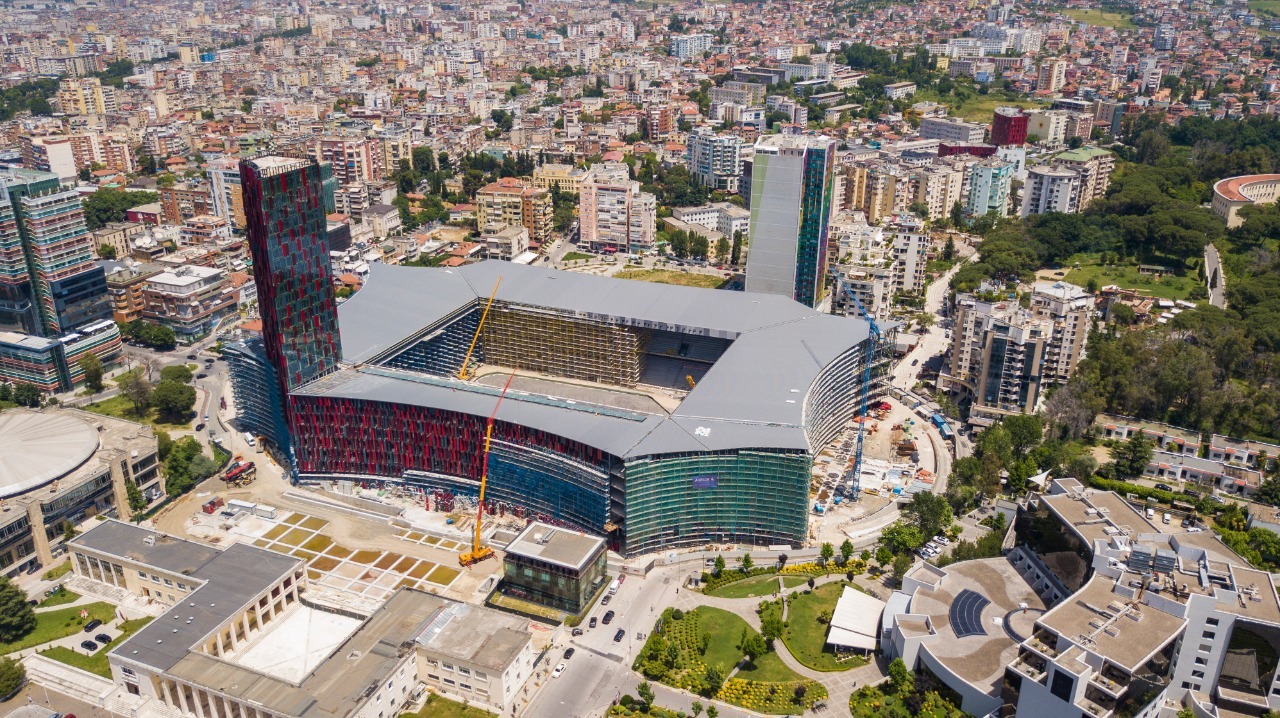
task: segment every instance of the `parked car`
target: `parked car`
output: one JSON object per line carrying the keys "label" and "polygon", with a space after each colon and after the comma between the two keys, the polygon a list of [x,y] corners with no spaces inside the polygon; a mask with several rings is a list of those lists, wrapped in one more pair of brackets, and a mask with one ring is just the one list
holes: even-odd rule
{"label": "parked car", "polygon": [[605,625],[610,624],[613,619],[615,615],[614,611],[610,610],[605,613],[601,622]]}
{"label": "parked car", "polygon": [[186,358],[189,360],[193,360],[197,359],[197,355],[195,354],[188,354]]}
{"label": "parked car", "polygon": [[199,373],[201,374],[197,374],[196,378],[199,379],[204,379],[208,377],[208,373]]}
{"label": "parked car", "polygon": [[566,664],[562,662],[553,670],[552,674],[552,678],[558,678],[564,671],[566,667]]}
{"label": "parked car", "polygon": [[94,636],[94,640],[101,644],[105,645],[110,643],[113,639],[109,634],[101,633]]}
{"label": "parked car", "polygon": [[608,605],[611,599],[611,595],[606,595],[601,598],[600,604],[601,602],[601,605]]}
{"label": "parked car", "polygon": [[206,425],[204,423],[200,423],[196,425],[195,430],[197,432],[204,430],[204,429]]}
{"label": "parked car", "polygon": [[626,636],[625,629],[618,629],[613,638],[614,642],[619,642]]}
{"label": "parked car", "polygon": [[84,640],[80,645],[81,647],[90,652],[94,652],[98,650],[98,646],[95,642],[88,640]]}
{"label": "parked car", "polygon": [[594,616],[590,618],[589,623],[589,628],[595,628],[597,625],[598,619]]}
{"label": "parked car", "polygon": [[575,648],[570,647],[565,650],[563,658],[570,659],[575,652]]}
{"label": "parked car", "polygon": [[940,535],[933,537],[934,542],[943,546],[949,545],[950,541],[947,537]]}
{"label": "parked car", "polygon": [[584,634],[584,630],[580,627],[576,627],[572,629],[571,636],[580,636]]}
{"label": "parked car", "polygon": [[88,633],[102,625],[102,620],[94,619],[85,624],[83,631]]}
{"label": "parked car", "polygon": [[1175,490],[1170,485],[1162,483],[1155,484],[1155,488],[1159,490],[1172,492]]}

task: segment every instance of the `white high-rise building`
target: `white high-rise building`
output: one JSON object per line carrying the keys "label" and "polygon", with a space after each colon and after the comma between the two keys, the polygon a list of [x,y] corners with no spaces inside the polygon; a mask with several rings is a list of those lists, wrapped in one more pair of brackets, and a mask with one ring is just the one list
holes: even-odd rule
{"label": "white high-rise building", "polygon": [[641,191],[639,182],[630,178],[627,165],[621,163],[606,163],[592,168],[582,180],[580,192],[580,241],[595,250],[623,252],[640,252],[652,247],[656,237],[656,197],[652,194]]}

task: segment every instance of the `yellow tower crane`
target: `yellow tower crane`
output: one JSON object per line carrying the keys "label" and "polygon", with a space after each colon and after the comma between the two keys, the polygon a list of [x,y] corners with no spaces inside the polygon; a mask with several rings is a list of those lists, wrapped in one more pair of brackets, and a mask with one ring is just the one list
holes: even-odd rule
{"label": "yellow tower crane", "polygon": [[481,318],[458,373],[457,378],[464,381],[470,378],[469,369],[469,362],[475,347],[477,343],[500,284],[503,277],[499,276],[482,313]]}
{"label": "yellow tower crane", "polygon": [[487,476],[492,434],[496,415],[504,397],[515,375],[514,369],[509,376],[501,392],[493,410],[486,423],[485,438],[483,447],[482,464],[482,474],[479,491],[479,496],[472,548],[471,552],[460,554],[459,559],[462,566],[469,566],[493,556],[493,549],[481,545],[481,534]]}

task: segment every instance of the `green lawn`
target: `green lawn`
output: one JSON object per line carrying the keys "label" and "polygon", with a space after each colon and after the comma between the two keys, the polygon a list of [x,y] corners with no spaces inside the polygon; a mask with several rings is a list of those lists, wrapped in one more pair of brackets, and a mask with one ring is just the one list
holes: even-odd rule
{"label": "green lawn", "polygon": [[71,564],[69,560],[67,560],[49,569],[43,575],[44,580],[56,580],[72,570]]}
{"label": "green lawn", "polygon": [[1248,7],[1251,12],[1258,14],[1273,16],[1280,16],[1280,0],[1249,0]]}
{"label": "green lawn", "polygon": [[[0,655],[11,653],[79,633],[86,620],[98,619],[106,623],[114,618],[115,606],[104,602],[96,602],[90,604],[36,614],[37,624],[34,630],[24,638],[11,643],[0,644]],[[78,615],[83,609],[89,613],[89,619],[83,619]]]}
{"label": "green lawn", "polygon": [[166,430],[182,430],[190,428],[189,423],[171,424],[162,422],[157,419],[157,411],[153,408],[149,408],[140,415],[134,409],[132,402],[124,396],[120,395],[89,404],[82,408],[87,411],[130,421],[150,424],[156,428]]}
{"label": "green lawn", "polygon": [[[711,591],[706,591],[707,595],[725,598],[741,598],[771,596],[778,588],[778,574],[767,574],[748,578],[721,586]],[[807,579],[802,576],[783,576],[785,586],[789,588],[803,584]]]}
{"label": "green lawn", "polygon": [[79,594],[65,589],[43,600],[38,607],[45,608],[52,607],[71,603],[82,598]]}
{"label": "green lawn", "polygon": [[741,659],[743,655],[739,647],[744,629],[751,630],[746,621],[731,612],[717,608],[702,606],[691,612],[697,615],[699,627],[710,634],[708,648],[704,658],[705,663],[719,667],[726,676]]}
{"label": "green lawn", "polygon": [[1153,297],[1172,300],[1187,299],[1191,291],[1198,287],[1203,287],[1203,282],[1192,273],[1182,276],[1163,275],[1157,280],[1155,276],[1139,273],[1136,265],[1118,265],[1102,266],[1096,263],[1097,259],[1087,259],[1090,263],[1081,262],[1081,267],[1067,271],[1065,281],[1087,288],[1090,279],[1094,280],[1099,288],[1110,285],[1115,285],[1125,288],[1139,290]]}
{"label": "green lawn", "polygon": [[[1132,29],[1136,27],[1132,21],[1132,15],[1123,13],[1109,12],[1098,9],[1071,8],[1057,11],[1077,21],[1100,27],[1111,27],[1119,30]],[[1251,2],[1250,7],[1255,4]]]}
{"label": "green lawn", "polygon": [[734,677],[750,681],[775,682],[780,683],[803,680],[803,676],[801,676],[784,664],[776,652],[770,651],[759,658],[753,663],[747,663]]}
{"label": "green lawn", "polygon": [[447,699],[436,694],[429,694],[426,699],[423,707],[419,712],[402,714],[399,718],[492,718],[495,714],[475,707],[465,706],[461,703]]}
{"label": "green lawn", "polygon": [[659,269],[629,269],[620,271],[613,276],[617,278],[676,285],[706,288],[717,288],[726,281],[722,276],[717,275]]}
{"label": "green lawn", "polygon": [[824,648],[829,625],[817,619],[825,612],[828,616],[832,612],[847,582],[841,581],[822,585],[810,592],[793,594],[794,598],[788,607],[786,628],[783,635],[783,640],[791,654],[804,665],[815,670],[828,671],[841,671],[864,665],[866,660],[858,657],[837,662],[836,655]]}
{"label": "green lawn", "polygon": [[1015,100],[1008,99],[1003,96],[980,95],[969,99],[958,105],[955,99],[951,97],[942,97],[942,103],[947,105],[955,115],[966,121],[989,124],[992,120],[995,107],[1010,106],[1024,108],[1033,108],[1044,107],[1041,103],[1021,99]]}
{"label": "green lawn", "polygon": [[574,251],[569,251],[561,259],[561,261],[570,262],[570,261],[587,260],[594,259],[596,255],[587,254]]}
{"label": "green lawn", "polygon": [[[124,622],[119,630],[121,631],[111,642],[101,647],[91,655],[86,655],[78,650],[74,650],[63,647],[54,647],[44,651],[41,655],[107,678],[112,678],[107,657],[110,649],[118,645],[134,633],[149,623],[153,618],[145,617]],[[115,633],[113,629],[108,633]]]}

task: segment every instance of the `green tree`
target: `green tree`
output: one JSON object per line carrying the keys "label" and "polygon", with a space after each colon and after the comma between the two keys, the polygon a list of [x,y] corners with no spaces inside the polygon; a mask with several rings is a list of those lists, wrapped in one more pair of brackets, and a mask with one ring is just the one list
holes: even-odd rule
{"label": "green tree", "polygon": [[12,393],[12,401],[21,406],[33,408],[39,407],[43,402],[43,395],[41,391],[34,386],[29,384],[18,384]]}
{"label": "green tree", "polygon": [[655,695],[652,687],[648,681],[641,681],[637,686],[636,690],[639,697],[646,707],[650,707],[654,705]]}
{"label": "green tree", "polygon": [[[715,705],[711,705],[707,707],[707,718],[718,718],[718,709]],[[710,668],[707,673],[710,674]]]}
{"label": "green tree", "polygon": [[128,191],[112,188],[102,188],[82,199],[86,223],[89,230],[99,229],[107,223],[124,221],[127,210],[140,205],[158,201],[159,195],[153,192]]}
{"label": "green tree", "polygon": [[23,664],[9,656],[0,658],[0,697],[8,696],[17,692],[24,683],[26,678],[25,668]]}
{"label": "green tree", "polygon": [[717,554],[714,563],[714,571],[717,576],[721,574],[725,570],[726,563],[722,555]]}
{"label": "green tree", "polygon": [[901,584],[907,572],[911,569],[913,562],[909,554],[900,554],[893,559],[892,566],[892,576]]}
{"label": "green tree", "polygon": [[75,526],[75,524],[69,520],[64,520],[61,525],[64,542],[68,542],[76,537],[79,533]]}
{"label": "green tree", "polygon": [[926,538],[917,525],[899,520],[881,530],[880,544],[894,554],[906,554],[918,548],[925,543]]}
{"label": "green tree", "polygon": [[773,613],[761,619],[761,632],[766,641],[771,642],[782,637],[784,630],[784,624],[780,617]]}
{"label": "green tree", "polygon": [[22,638],[31,632],[36,627],[36,619],[32,606],[28,604],[25,592],[6,577],[0,577],[0,642],[9,643]]}
{"label": "green tree", "polygon": [[919,492],[914,494],[911,501],[903,507],[903,513],[919,531],[922,539],[925,540],[940,533],[952,525],[953,517],[952,509],[945,497],[928,492]]}
{"label": "green tree", "polygon": [[[706,695],[713,696],[719,692],[723,685],[724,681],[724,674],[716,665],[709,665],[706,669],[704,676],[704,681],[707,691]],[[717,712],[714,706],[709,706],[707,712],[708,718],[715,718]]]}
{"label": "green tree", "polygon": [[176,382],[182,384],[189,383],[192,379],[194,375],[190,368],[185,363],[163,367],[160,372],[160,380]]}
{"label": "green tree", "polygon": [[121,391],[129,400],[133,406],[135,415],[140,416],[149,408],[154,388],[143,376],[141,370],[132,370],[116,380]]}
{"label": "green tree", "polygon": [[913,692],[914,688],[914,678],[901,658],[895,658],[890,664],[888,670],[891,685],[894,692],[900,695],[904,695]]}
{"label": "green tree", "polygon": [[115,247],[109,244],[104,243],[97,246],[97,253],[99,257],[105,260],[113,260],[117,259],[117,252]]}
{"label": "green tree", "polygon": [[830,542],[824,542],[821,546],[820,551],[820,555],[823,565],[827,564],[835,555],[835,550]]}
{"label": "green tree", "polygon": [[128,504],[131,513],[136,513],[146,508],[147,502],[143,493],[134,481],[125,481],[125,484]]}
{"label": "green tree", "polygon": [[741,258],[741,254],[743,246],[743,236],[741,230],[734,230],[730,254],[730,263],[734,265],[739,265]]}
{"label": "green tree", "polygon": [[1022,454],[1034,447],[1039,445],[1043,437],[1043,421],[1040,416],[1034,414],[1011,415],[1004,418],[1002,422],[1009,435],[1015,454]]}
{"label": "green tree", "polygon": [[718,261],[723,262],[728,261],[731,253],[731,245],[729,240],[726,237],[722,236],[717,239],[715,251],[716,257]]}
{"label": "green tree", "polygon": [[765,640],[760,634],[748,629],[744,629],[745,634],[742,641],[741,650],[753,664],[760,657],[767,653],[768,649]]}
{"label": "green tree", "polygon": [[1118,475],[1125,478],[1133,478],[1141,475],[1153,456],[1153,441],[1141,431],[1136,431],[1126,441],[1115,446],[1111,450],[1111,456],[1115,463],[1115,468]]}
{"label": "green tree", "polygon": [[749,553],[744,553],[741,559],[741,569],[744,573],[749,572],[752,568],[754,564],[752,559]]}
{"label": "green tree", "polygon": [[703,704],[699,701],[694,700],[691,705],[691,711],[694,718],[698,718],[704,710]]}
{"label": "green tree", "polygon": [[[841,563],[847,565],[850,559],[854,555],[855,548],[850,539],[846,538],[840,547]],[[863,552],[867,554],[867,558],[871,557],[869,552]]]}
{"label": "green tree", "polygon": [[102,391],[104,387],[103,381],[104,373],[103,367],[99,358],[96,354],[88,353],[77,362],[82,374],[85,387],[94,393]]}
{"label": "green tree", "polygon": [[181,423],[187,421],[196,400],[196,392],[192,386],[171,380],[162,380],[156,387],[151,398],[151,404],[155,406],[160,417],[170,423]]}

